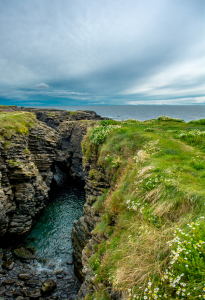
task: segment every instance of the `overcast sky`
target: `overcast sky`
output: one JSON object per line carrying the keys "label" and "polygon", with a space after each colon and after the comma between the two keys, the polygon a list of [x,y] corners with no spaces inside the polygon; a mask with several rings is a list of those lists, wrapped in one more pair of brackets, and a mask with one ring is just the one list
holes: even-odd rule
{"label": "overcast sky", "polygon": [[0,0],[0,104],[35,105],[49,105],[124,104],[205,104],[205,0],[78,0]]}

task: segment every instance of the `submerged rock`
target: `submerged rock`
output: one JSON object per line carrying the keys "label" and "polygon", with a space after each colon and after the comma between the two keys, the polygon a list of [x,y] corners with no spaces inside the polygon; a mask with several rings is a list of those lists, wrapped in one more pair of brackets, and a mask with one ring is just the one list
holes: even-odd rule
{"label": "submerged rock", "polygon": [[64,268],[58,268],[54,270],[54,273],[57,274],[61,274],[64,270]]}
{"label": "submerged rock", "polygon": [[18,248],[14,250],[14,253],[18,258],[23,259],[33,259],[35,258],[32,253],[28,250],[27,250],[22,247],[23,248]]}
{"label": "submerged rock", "polygon": [[54,280],[50,279],[46,279],[43,283],[41,289],[44,293],[50,292],[54,290],[56,287],[56,282]]}
{"label": "submerged rock", "polygon": [[4,287],[0,287],[0,296],[1,296],[5,293],[6,289]]}
{"label": "submerged rock", "polygon": [[8,280],[4,280],[2,283],[2,285],[12,285],[16,284],[17,281],[14,279],[6,279]]}
{"label": "submerged rock", "polygon": [[18,276],[18,278],[23,280],[27,280],[31,278],[31,275],[28,273],[19,273]]}
{"label": "submerged rock", "polygon": [[2,264],[2,268],[8,270],[12,270],[14,266],[14,262],[12,261],[7,261]]}
{"label": "submerged rock", "polygon": [[32,291],[27,291],[23,292],[25,293],[25,296],[29,297],[31,299],[37,299],[41,297],[41,290],[40,289],[37,289]]}

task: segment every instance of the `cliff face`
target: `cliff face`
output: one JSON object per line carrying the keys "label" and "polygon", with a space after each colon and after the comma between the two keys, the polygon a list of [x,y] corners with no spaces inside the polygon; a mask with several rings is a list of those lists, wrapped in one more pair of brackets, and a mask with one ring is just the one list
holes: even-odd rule
{"label": "cliff face", "polygon": [[[0,191],[0,236],[8,238],[9,237],[15,237],[27,234],[30,230],[36,218],[44,207],[48,197],[48,193],[51,181],[53,177],[51,170],[52,165],[55,159],[55,150],[59,137],[58,133],[45,125],[45,124],[37,121],[35,127],[31,128],[28,136],[18,134],[3,142],[0,142],[0,178],[1,182]],[[8,143],[9,146],[4,146]]]}
{"label": "cliff face", "polygon": [[84,206],[84,215],[77,221],[75,221],[72,234],[72,238],[74,253],[73,252],[76,273],[81,280],[85,280],[79,293],[79,299],[84,299],[88,289],[90,277],[89,269],[87,267],[89,257],[94,253],[93,249],[93,245],[107,238],[92,233],[93,229],[100,220],[100,214],[93,206],[97,196],[101,195],[105,189],[110,188],[103,175],[100,180],[96,181],[91,178],[89,174],[91,170],[99,171],[103,174],[104,170],[99,168],[97,164],[97,156],[93,155],[89,161],[83,161],[83,156],[81,143],[89,128],[95,124],[95,120],[102,119],[93,112],[80,112],[73,114],[65,111],[26,109],[35,113],[38,119],[27,135],[16,134],[0,142],[0,235],[1,239],[6,241],[23,237],[28,234],[39,215],[45,207],[48,200],[48,194],[53,177],[53,168],[55,164],[68,173],[74,178],[85,182],[86,198],[86,202]]}
{"label": "cliff face", "polygon": [[90,121],[82,120],[66,121],[66,119],[72,118],[85,119],[89,120],[93,118],[97,120],[98,116],[93,112],[81,112],[70,116],[70,113],[65,111],[42,110],[28,109],[34,111],[39,119],[43,120],[44,122],[37,120],[35,125],[29,131],[29,135],[16,134],[0,142],[0,236],[6,240],[23,236],[29,232],[37,217],[44,208],[48,199],[48,194],[53,176],[52,168],[56,164],[65,169],[67,173],[69,172],[72,177],[79,180],[84,180],[84,174],[82,166],[82,158],[81,141],[86,133]]}
{"label": "cliff face", "polygon": [[[109,188],[109,184],[106,180],[106,175],[103,169],[98,166],[97,161],[97,156],[93,155],[89,161],[84,161],[83,165],[85,177],[86,202],[84,206],[83,212],[83,216],[79,220],[74,222],[73,230],[72,233],[73,253],[75,264],[75,270],[78,277],[83,281],[84,281],[79,292],[77,299],[84,299],[88,292],[90,288],[90,271],[88,267],[88,261],[94,252],[93,246],[101,241],[107,237],[105,236],[101,236],[92,232],[98,222],[100,222],[100,212],[96,210],[93,204],[96,200],[97,196],[101,196],[104,190]],[[94,170],[99,173],[104,175],[100,179],[96,181],[91,179],[90,174]]]}

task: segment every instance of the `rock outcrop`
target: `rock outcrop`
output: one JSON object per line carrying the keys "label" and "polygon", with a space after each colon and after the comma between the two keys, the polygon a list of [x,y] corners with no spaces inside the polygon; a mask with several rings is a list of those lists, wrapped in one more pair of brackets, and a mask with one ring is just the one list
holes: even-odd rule
{"label": "rock outcrop", "polygon": [[[77,299],[84,299],[90,288],[90,284],[91,276],[88,265],[88,261],[90,257],[94,252],[94,245],[107,238],[106,234],[102,235],[94,234],[93,229],[100,220],[100,212],[96,210],[93,204],[98,196],[102,194],[104,190],[109,188],[109,184],[106,180],[106,175],[104,170],[98,167],[97,162],[97,158],[94,154],[89,161],[83,161],[83,155],[81,147],[81,143],[90,126],[94,125],[96,120],[103,119],[95,113],[88,111],[71,112],[56,110],[47,110],[22,108],[22,110],[30,111],[35,113],[37,117],[36,125],[29,130],[28,136],[18,134],[5,141],[0,143],[0,234],[1,240],[10,240],[14,238],[24,237],[31,229],[37,218],[44,208],[48,199],[48,194],[53,177],[53,169],[55,164],[68,173],[74,178],[85,182],[86,198],[86,202],[84,206],[84,214],[79,220],[74,222],[72,237],[73,246],[74,250],[73,254],[75,265],[75,272],[80,279],[85,282],[82,285]],[[90,178],[89,174],[92,169],[105,175],[97,181]],[[97,289],[94,283],[91,289]]]}
{"label": "rock outcrop", "polygon": [[[44,208],[48,199],[48,194],[53,177],[53,168],[56,163],[60,168],[64,168],[73,178],[80,180],[84,180],[84,172],[82,166],[82,157],[81,142],[86,132],[91,120],[102,119],[96,113],[88,111],[84,112],[70,112],[58,110],[24,109],[21,110],[27,110],[36,113],[37,118],[36,125],[31,128],[28,135],[24,135],[16,134],[0,142],[0,233],[1,241],[5,240],[9,241],[13,238],[17,238],[25,236],[31,229],[37,218]],[[16,107],[10,107],[9,111],[13,109],[16,111]]]}
{"label": "rock outcrop", "polygon": [[0,236],[9,239],[15,237],[15,238],[26,235],[30,230],[36,219],[45,206],[48,196],[49,189],[53,176],[51,168],[56,156],[55,149],[59,139],[59,134],[54,130],[47,127],[44,123],[37,121],[35,127],[31,128],[28,136],[18,134],[14,135],[9,139],[0,142],[0,228]]}
{"label": "rock outcrop", "polygon": [[[104,239],[106,239],[106,236],[101,236],[92,232],[98,222],[100,221],[100,212],[96,210],[93,204],[96,200],[97,196],[101,196],[104,190],[109,188],[109,184],[106,180],[105,171],[97,166],[97,157],[93,155],[88,163],[86,160],[83,165],[84,168],[85,180],[86,202],[84,206],[83,212],[83,216],[79,220],[74,222],[72,234],[73,251],[73,255],[75,264],[75,270],[76,274],[83,282],[77,299],[84,299],[89,290],[90,286],[90,272],[88,267],[88,263],[89,259],[94,252],[93,245],[100,242]],[[100,172],[105,175],[98,181],[91,180],[90,175],[89,177],[90,170],[97,170],[95,171]]]}

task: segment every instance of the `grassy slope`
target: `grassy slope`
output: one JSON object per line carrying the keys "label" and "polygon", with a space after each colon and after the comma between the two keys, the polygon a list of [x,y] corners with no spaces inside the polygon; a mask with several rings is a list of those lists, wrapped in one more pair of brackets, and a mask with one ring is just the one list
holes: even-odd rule
{"label": "grassy slope", "polygon": [[9,146],[9,142],[4,140],[9,140],[13,135],[18,134],[28,134],[30,128],[35,124],[36,118],[35,114],[34,114],[27,112],[20,112],[16,111],[18,112],[0,112],[0,141],[4,141],[5,148],[7,144],[8,147]]}
{"label": "grassy slope", "polygon": [[106,169],[109,178],[112,182],[112,189],[100,197],[94,205],[99,210],[103,212],[102,221],[95,229],[96,234],[106,232],[109,236],[108,240],[96,246],[96,253],[90,258],[90,264],[93,274],[94,282],[100,286],[98,293],[87,295],[87,299],[110,299],[106,292],[106,286],[112,285],[117,290],[127,291],[127,299],[196,299],[205,298],[205,261],[205,226],[204,216],[205,207],[205,120],[187,123],[172,119],[160,118],[157,120],[142,122],[130,120],[122,122],[108,121],[102,121],[103,126],[91,130],[82,144],[85,157],[88,161],[93,151],[99,154],[98,164]]}

